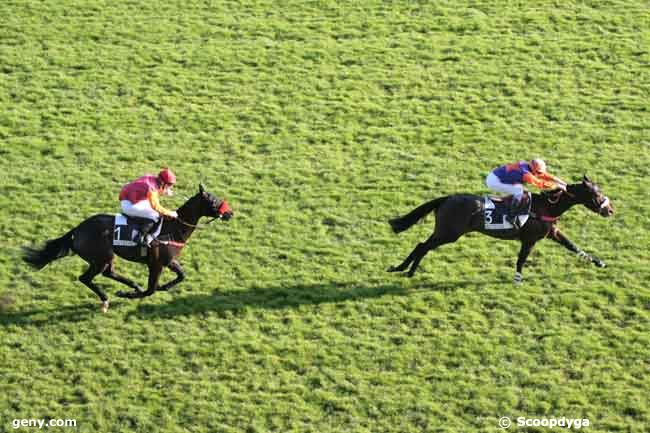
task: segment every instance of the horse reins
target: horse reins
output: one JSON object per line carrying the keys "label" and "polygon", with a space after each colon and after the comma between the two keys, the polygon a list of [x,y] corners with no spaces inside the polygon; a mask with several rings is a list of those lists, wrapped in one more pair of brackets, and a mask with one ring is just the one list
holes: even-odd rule
{"label": "horse reins", "polygon": [[184,225],[188,227],[199,229],[206,229],[208,224],[209,224],[216,220],[221,218],[221,216],[217,217],[215,217],[207,222],[206,224],[191,224],[184,221],[180,218],[176,218],[177,221]]}

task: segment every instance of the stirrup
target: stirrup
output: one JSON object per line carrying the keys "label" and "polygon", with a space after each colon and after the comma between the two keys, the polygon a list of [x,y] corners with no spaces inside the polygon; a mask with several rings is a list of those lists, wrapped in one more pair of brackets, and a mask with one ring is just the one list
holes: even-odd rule
{"label": "stirrup", "polygon": [[150,234],[145,234],[147,235],[140,235],[138,239],[138,244],[143,247],[150,247],[154,239]]}
{"label": "stirrup", "polygon": [[519,220],[518,216],[520,215],[516,215],[514,216],[507,216],[506,218],[509,223],[514,227],[517,229],[521,229]]}

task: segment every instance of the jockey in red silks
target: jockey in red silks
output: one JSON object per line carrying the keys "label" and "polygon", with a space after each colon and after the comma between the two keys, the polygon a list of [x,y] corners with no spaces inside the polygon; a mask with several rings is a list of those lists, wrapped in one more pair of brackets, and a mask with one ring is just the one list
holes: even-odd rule
{"label": "jockey in red silks", "polygon": [[159,220],[160,216],[166,217],[174,219],[178,217],[177,212],[168,210],[161,205],[159,200],[160,195],[173,196],[172,186],[176,183],[176,176],[170,169],[164,168],[157,176],[151,175],[145,175],[126,185],[122,189],[119,196],[122,211],[125,215],[142,218],[148,221],[141,228],[141,243],[149,246],[153,238],[149,232]]}
{"label": "jockey in red silks", "polygon": [[560,179],[548,173],[546,169],[546,163],[541,159],[534,159],[530,161],[519,161],[514,163],[501,166],[489,173],[486,179],[486,185],[493,191],[514,195],[508,214],[508,219],[513,225],[517,226],[517,216],[527,204],[528,195],[524,195],[524,183],[531,184],[541,189],[545,189],[560,188],[565,190],[567,184]]}

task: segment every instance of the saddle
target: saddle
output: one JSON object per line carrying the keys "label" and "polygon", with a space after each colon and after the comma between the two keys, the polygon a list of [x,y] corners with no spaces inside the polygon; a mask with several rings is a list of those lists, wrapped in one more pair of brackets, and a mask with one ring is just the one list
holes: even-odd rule
{"label": "saddle", "polygon": [[532,202],[532,196],[530,192],[526,192],[527,200],[523,203],[521,208],[517,209],[514,218],[517,224],[513,224],[508,217],[510,213],[513,200],[513,196],[492,196],[488,195],[484,196],[484,225],[486,230],[517,230],[524,226],[529,219]]}

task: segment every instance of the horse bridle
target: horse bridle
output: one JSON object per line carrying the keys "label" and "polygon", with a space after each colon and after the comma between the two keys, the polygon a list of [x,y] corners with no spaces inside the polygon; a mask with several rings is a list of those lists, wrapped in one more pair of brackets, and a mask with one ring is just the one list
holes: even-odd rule
{"label": "horse bridle", "polygon": [[610,202],[609,198],[600,194],[599,197],[603,197],[603,199],[600,205],[596,199],[597,198],[592,199],[595,205],[599,207],[599,209],[602,209],[608,206],[609,206]]}
{"label": "horse bridle", "polygon": [[[208,221],[207,223],[203,224],[191,224],[187,222],[186,222],[179,217],[176,218],[177,221],[186,226],[189,227],[197,229],[206,229],[208,225],[215,221],[215,220],[220,219],[224,216],[222,215],[217,215],[217,216]],[[186,199],[190,199],[189,198],[185,196]]]}
{"label": "horse bridle", "polygon": [[[593,204],[600,209],[602,209],[608,206],[610,202],[609,198],[601,194],[603,193],[598,193],[598,195],[592,199]],[[551,204],[555,204],[559,201],[562,194],[567,194],[570,198],[575,198],[575,194],[570,192],[565,189],[560,189],[557,193],[553,195],[553,199],[550,195],[547,199]],[[601,197],[603,198],[601,202],[597,201]]]}

